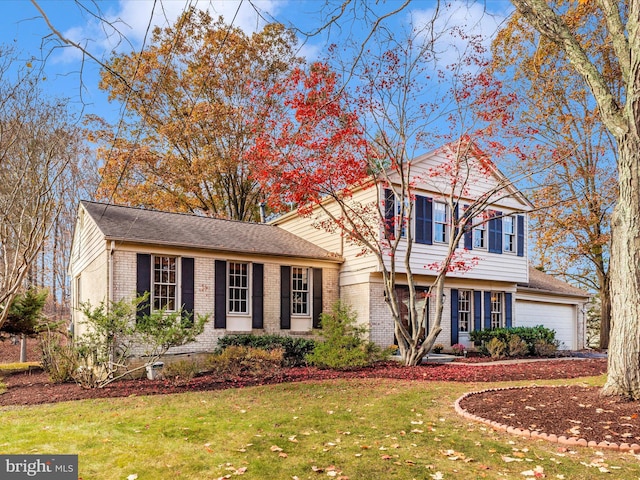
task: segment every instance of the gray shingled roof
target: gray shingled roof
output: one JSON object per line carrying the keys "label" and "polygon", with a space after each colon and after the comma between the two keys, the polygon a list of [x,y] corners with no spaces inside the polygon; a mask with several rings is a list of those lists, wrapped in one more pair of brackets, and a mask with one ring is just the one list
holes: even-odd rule
{"label": "gray shingled roof", "polygon": [[534,268],[529,267],[529,283],[518,283],[518,289],[523,288],[532,291],[538,291],[542,293],[551,293],[561,295],[566,295],[588,297],[591,295],[590,294],[550,275],[544,273]]}
{"label": "gray shingled roof", "polygon": [[94,221],[107,240],[230,252],[320,259],[341,262],[342,258],[276,226],[266,224],[235,221],[184,214],[172,213],[92,202],[82,201],[82,205]]}

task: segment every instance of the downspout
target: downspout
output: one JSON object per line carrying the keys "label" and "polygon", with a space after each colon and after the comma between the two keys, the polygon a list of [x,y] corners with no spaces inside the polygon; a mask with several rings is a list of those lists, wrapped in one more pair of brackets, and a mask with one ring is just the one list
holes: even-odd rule
{"label": "downspout", "polygon": [[114,298],[113,295],[113,283],[112,285],[113,277],[113,256],[115,252],[115,248],[116,244],[114,240],[111,241],[108,262],[107,287],[108,289],[107,296],[109,304],[110,305]]}
{"label": "downspout", "polygon": [[[110,246],[108,258],[107,286],[108,291],[107,294],[108,301],[107,304],[107,311],[111,310],[111,306],[113,299],[113,258],[115,250],[115,242],[116,241],[112,240]],[[114,364],[115,353],[113,350],[109,355],[109,370],[113,372]]]}

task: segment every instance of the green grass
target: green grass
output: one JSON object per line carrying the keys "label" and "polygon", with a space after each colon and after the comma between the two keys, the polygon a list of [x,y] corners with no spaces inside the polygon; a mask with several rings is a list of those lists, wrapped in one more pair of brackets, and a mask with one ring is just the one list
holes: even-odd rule
{"label": "green grass", "polygon": [[0,374],[7,373],[15,373],[27,371],[29,370],[29,367],[37,367],[41,364],[38,362],[16,362],[12,363],[6,363],[0,364]]}
{"label": "green grass", "polygon": [[[547,478],[587,479],[601,477],[600,466],[612,472],[609,478],[640,478],[640,463],[635,455],[579,448],[568,452],[559,452],[556,445],[496,432],[481,424],[468,422],[455,414],[452,407],[454,400],[467,391],[522,383],[479,384],[410,382],[383,380],[341,380],[324,382],[288,384],[212,392],[72,402],[34,407],[1,408],[2,426],[0,451],[4,453],[79,453],[80,477],[87,479],[124,479],[136,473],[139,479],[216,479],[230,474],[232,478],[259,479],[305,479],[340,478],[327,475],[334,469],[350,479],[424,479],[527,478],[521,473],[541,466]],[[604,377],[567,381],[602,384]],[[563,381],[539,383],[568,383]]]}

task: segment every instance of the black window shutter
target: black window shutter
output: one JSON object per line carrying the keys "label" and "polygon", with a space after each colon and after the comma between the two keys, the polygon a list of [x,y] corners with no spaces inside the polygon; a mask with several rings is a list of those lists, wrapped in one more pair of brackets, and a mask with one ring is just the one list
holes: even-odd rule
{"label": "black window shutter", "polygon": [[[151,293],[151,255],[138,253],[137,258],[136,287],[136,291],[138,298],[146,293]],[[150,295],[146,303],[138,310],[136,316],[139,318],[150,315],[151,311]]]}
{"label": "black window shutter", "polygon": [[512,326],[512,294],[510,293],[505,293],[505,324],[506,328],[511,328]]}
{"label": "black window shutter", "polygon": [[384,204],[385,234],[387,238],[391,239],[395,239],[395,195],[391,189],[384,189]]}
{"label": "black window shutter", "polygon": [[525,232],[524,215],[519,215],[515,218],[517,218],[517,256],[522,257],[524,256],[525,238]]}
{"label": "black window shutter", "polygon": [[286,330],[291,328],[291,296],[290,289],[291,267],[287,266],[281,266],[281,293],[280,322],[280,329]]}
{"label": "black window shutter", "polygon": [[491,218],[488,222],[489,246],[489,252],[501,254],[502,252],[502,212],[496,211],[490,211]]}
{"label": "black window shutter", "polygon": [[459,321],[458,323],[459,303],[459,293],[457,289],[451,289],[451,345],[458,344]]}
{"label": "black window shutter", "polygon": [[474,330],[480,331],[482,328],[482,291],[474,291],[474,304],[473,308],[474,312]]}
{"label": "black window shutter", "polygon": [[227,309],[226,302],[226,285],[227,263],[223,260],[215,260],[215,277],[214,294],[215,298],[214,315],[214,328],[218,328],[222,329],[226,328],[226,313]]}
{"label": "black window shutter", "polygon": [[[473,231],[472,227],[473,223],[473,219],[468,217],[466,224],[464,228],[464,248],[468,250],[473,250]],[[463,209],[465,210],[465,216],[467,215],[466,211],[469,207],[468,205],[464,205]]]}
{"label": "black window shutter", "polygon": [[195,297],[194,289],[194,258],[188,257],[182,257],[181,262],[181,276],[182,288],[181,292],[182,310],[182,317],[183,321],[193,325],[194,319],[194,303]]}
{"label": "black window shutter", "polygon": [[264,279],[264,268],[263,264],[254,263],[252,266],[252,329],[263,329],[263,301]]}
{"label": "black window shutter", "polygon": [[313,289],[312,324],[313,328],[321,328],[321,323],[320,318],[323,308],[322,304],[323,302],[323,287],[322,283],[323,277],[323,270],[320,268],[313,268]]}
{"label": "black window shutter", "polygon": [[432,233],[433,229],[432,225],[433,209],[433,203],[431,198],[417,195],[416,198],[416,217],[415,222],[416,237],[415,239],[417,243],[432,245]]}
{"label": "black window shutter", "polygon": [[484,294],[484,321],[485,329],[491,329],[491,292],[487,291]]}
{"label": "black window shutter", "polygon": [[453,210],[452,219],[452,225],[454,226],[452,230],[453,232],[453,238],[457,237],[458,231],[458,226],[457,228],[458,223],[459,213],[459,205],[457,202],[454,206]]}

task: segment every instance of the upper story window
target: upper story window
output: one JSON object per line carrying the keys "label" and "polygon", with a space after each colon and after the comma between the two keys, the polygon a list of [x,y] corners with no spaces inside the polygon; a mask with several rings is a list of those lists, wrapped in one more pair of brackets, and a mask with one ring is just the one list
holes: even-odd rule
{"label": "upper story window", "polygon": [[176,311],[177,307],[177,258],[170,256],[158,256],[154,257],[152,294],[153,292],[152,304],[154,310],[159,310]]}
{"label": "upper story window", "polygon": [[249,264],[241,262],[228,262],[228,313],[233,314],[249,314]]}
{"label": "upper story window", "polygon": [[469,332],[471,328],[471,308],[472,290],[459,290],[458,295],[458,328],[460,332]]}
{"label": "upper story window", "polygon": [[476,217],[474,222],[476,225],[473,229],[473,249],[487,249],[487,226],[485,220],[482,216]]}
{"label": "upper story window", "polygon": [[491,292],[490,303],[491,301],[490,310],[490,328],[492,329],[499,328],[503,326],[503,292]]}
{"label": "upper story window", "polygon": [[309,268],[293,267],[291,269],[291,279],[292,283],[291,290],[291,311],[293,316],[308,316],[310,313],[310,293]]}
{"label": "upper story window", "polygon": [[515,253],[516,249],[516,233],[515,220],[513,216],[506,216],[502,218],[503,233],[504,237],[503,246],[505,252]]}
{"label": "upper story window", "polygon": [[449,212],[448,205],[444,203],[433,201],[433,236],[434,242],[442,243],[446,243],[448,239]]}

